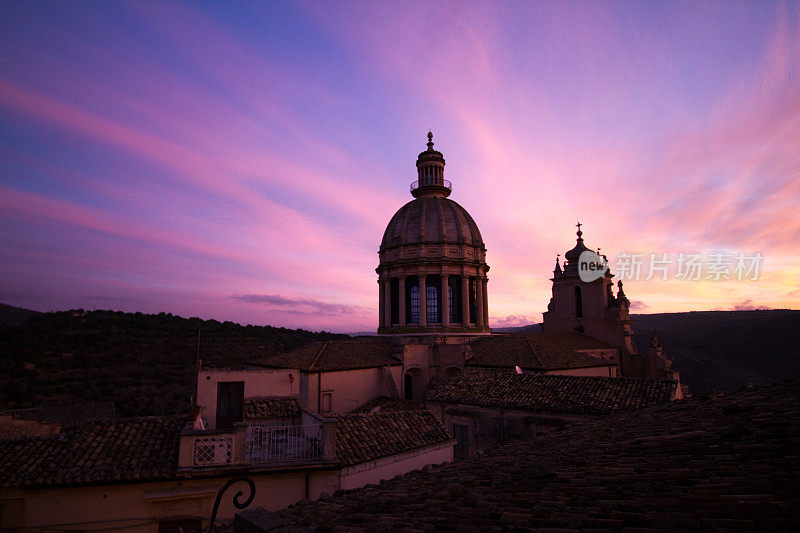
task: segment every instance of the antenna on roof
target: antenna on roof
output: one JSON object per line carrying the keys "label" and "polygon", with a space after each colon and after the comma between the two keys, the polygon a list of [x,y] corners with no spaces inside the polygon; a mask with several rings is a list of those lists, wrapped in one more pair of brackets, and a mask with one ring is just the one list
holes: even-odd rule
{"label": "antenna on roof", "polygon": [[200,338],[201,326],[198,326],[197,346],[196,365],[194,380],[194,390],[190,400],[193,405],[197,403],[196,395],[198,386],[199,374],[202,362],[200,356]]}

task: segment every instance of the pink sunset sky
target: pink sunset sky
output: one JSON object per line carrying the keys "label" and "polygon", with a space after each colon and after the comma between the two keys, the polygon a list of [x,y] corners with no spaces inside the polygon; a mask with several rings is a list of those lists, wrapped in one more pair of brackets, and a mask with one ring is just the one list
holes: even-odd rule
{"label": "pink sunset sky", "polygon": [[[384,229],[394,212],[411,199],[407,186],[417,178],[414,163],[430,129],[447,162],[445,177],[454,183],[451,198],[466,208],[480,227],[487,249],[491,326],[538,323],[547,305],[555,256],[573,247],[578,219],[588,246],[602,249],[614,269],[618,254],[731,256],[730,279],[683,280],[671,271],[666,281],[657,276],[624,282],[635,313],[800,306],[800,3],[758,2],[228,2],[6,2],[0,9],[0,302],[39,310],[96,309],[170,313],[246,323],[346,332],[375,330],[378,316],[377,252]],[[733,272],[738,254],[763,256],[757,278],[738,280]]]}

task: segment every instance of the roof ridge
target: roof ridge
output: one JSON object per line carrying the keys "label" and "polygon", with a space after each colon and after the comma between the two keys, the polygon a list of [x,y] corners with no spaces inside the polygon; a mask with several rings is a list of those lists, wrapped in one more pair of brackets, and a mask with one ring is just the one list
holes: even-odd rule
{"label": "roof ridge", "polygon": [[421,409],[410,409],[394,411],[360,412],[353,412],[341,414],[335,418],[340,419],[350,417],[358,417],[397,416],[397,415],[404,416],[408,413],[425,413],[429,413],[435,416],[435,414],[429,409],[423,408]]}
{"label": "roof ridge", "polygon": [[530,339],[528,336],[522,335],[530,349],[534,359],[538,365],[539,369],[543,369],[544,366]]}
{"label": "roof ridge", "polygon": [[261,400],[295,400],[298,398],[295,396],[277,396],[261,395],[259,396],[250,396],[245,398],[244,401]]}
{"label": "roof ridge", "polygon": [[326,340],[323,344],[320,350],[317,354],[316,356],[309,366],[309,370],[313,369],[315,365],[328,345],[330,341],[331,340]]}

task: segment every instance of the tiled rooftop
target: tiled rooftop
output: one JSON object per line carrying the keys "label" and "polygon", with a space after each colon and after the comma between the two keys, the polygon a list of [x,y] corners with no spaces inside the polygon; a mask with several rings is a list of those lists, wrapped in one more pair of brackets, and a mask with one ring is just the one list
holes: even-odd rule
{"label": "tiled rooftop", "polygon": [[663,380],[573,376],[531,373],[517,374],[513,369],[469,367],[442,385],[429,391],[428,400],[433,402],[481,406],[494,408],[513,409],[540,413],[607,414],[667,402],[672,399],[676,389],[676,382]]}
{"label": "tiled rooftop", "polygon": [[547,333],[546,332],[534,332],[525,334],[536,344],[556,344],[577,350],[613,348],[611,345],[584,334],[573,332]]}
{"label": "tiled rooftop", "polygon": [[72,428],[81,426],[91,422],[108,418],[116,417],[114,402],[103,402],[69,405],[9,410],[4,412],[17,417],[50,422],[58,424],[63,428]]}
{"label": "tiled rooftop", "polygon": [[390,412],[412,410],[420,410],[424,408],[419,403],[407,400],[396,398],[392,398],[388,396],[379,396],[370,400],[351,412],[352,413],[369,413],[374,411],[383,413]]}
{"label": "tiled rooftop", "polygon": [[3,413],[0,413],[0,440],[10,440],[36,436],[48,436],[57,435],[61,429],[60,425],[47,421],[25,419]]}
{"label": "tiled rooftop", "polygon": [[343,415],[337,419],[337,439],[336,446],[338,458],[343,467],[375,460],[383,457],[412,451],[429,446],[449,442],[452,438],[439,419],[428,410],[399,410],[386,413],[358,414]]}
{"label": "tiled rooftop", "polygon": [[774,531],[797,531],[800,521],[800,383],[796,382],[707,399],[691,399],[643,409],[569,427],[530,441],[504,447],[496,452],[457,463],[436,466],[313,503],[299,504],[279,513],[294,526],[311,526],[326,530],[411,529],[422,531],[453,528],[478,531],[532,529],[653,531],[658,530],[689,531],[757,530]]}
{"label": "tiled rooftop", "polygon": [[[186,419],[179,417],[145,418],[109,420],[93,423],[78,429],[64,430],[58,437],[31,437],[14,440],[0,441],[0,487],[35,487],[100,484],[177,479],[179,438]],[[439,420],[429,411],[417,410],[386,413],[345,415],[337,420],[337,458],[342,466],[349,466],[450,441],[450,437]]]}
{"label": "tiled rooftop", "polygon": [[185,420],[179,417],[156,417],[95,422],[77,429],[63,430],[58,437],[34,438],[0,442],[0,487],[19,486],[25,487],[122,482],[167,479],[173,476],[177,467],[179,434]]}
{"label": "tiled rooftop", "polygon": [[519,366],[525,370],[543,371],[613,365],[614,361],[577,351],[591,349],[611,349],[611,346],[581,334],[575,333],[554,334],[532,333],[530,334],[502,334],[480,337],[471,343],[472,357],[465,363],[470,366],[482,366],[512,368]]}
{"label": "tiled rooftop", "polygon": [[398,358],[401,348],[388,339],[376,337],[377,338],[359,338],[340,340],[333,340],[322,343],[318,343],[281,354],[264,357],[253,363],[263,367],[278,368],[296,368],[309,371],[333,371],[399,365],[403,364]]}
{"label": "tiled rooftop", "polygon": [[244,404],[244,415],[245,419],[250,420],[277,418],[289,418],[301,415],[302,407],[298,398],[278,397],[254,397],[245,399]]}

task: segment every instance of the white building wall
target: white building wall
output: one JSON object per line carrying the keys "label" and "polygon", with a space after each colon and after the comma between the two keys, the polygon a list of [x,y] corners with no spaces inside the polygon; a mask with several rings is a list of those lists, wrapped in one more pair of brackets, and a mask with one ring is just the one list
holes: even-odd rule
{"label": "white building wall", "polygon": [[[209,429],[216,428],[216,412],[218,383],[244,381],[244,398],[267,396],[298,396],[300,386],[299,371],[295,369],[246,369],[238,370],[216,369],[202,369],[198,372],[197,395],[197,404],[205,408],[203,415]],[[290,373],[294,380],[291,384],[289,378]]]}
{"label": "white building wall", "polygon": [[545,373],[548,374],[563,375],[574,376],[587,376],[610,377],[618,377],[618,367],[615,365],[610,365],[608,366],[602,366],[582,368],[552,370]]}
{"label": "white building wall", "polygon": [[453,462],[453,448],[455,441],[445,443],[402,454],[392,456],[374,461],[345,468],[340,471],[341,490],[350,490],[391,478],[422,468],[427,465]]}

